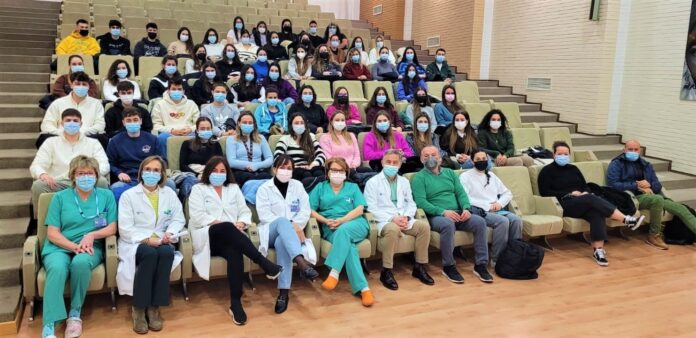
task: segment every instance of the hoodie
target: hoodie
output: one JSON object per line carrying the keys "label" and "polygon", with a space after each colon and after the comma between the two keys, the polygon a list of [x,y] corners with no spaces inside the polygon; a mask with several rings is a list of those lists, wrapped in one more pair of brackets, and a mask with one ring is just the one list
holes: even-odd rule
{"label": "hoodie", "polygon": [[100,46],[94,38],[90,36],[82,37],[78,31],[73,31],[70,35],[63,39],[56,48],[56,54],[61,55],[80,54],[84,54],[93,56],[101,52]]}
{"label": "hoodie", "polygon": [[268,104],[265,102],[258,105],[255,111],[255,118],[257,122],[258,131],[266,136],[268,134],[270,129],[273,124],[278,124],[284,131],[288,131],[288,118],[285,106],[282,102],[277,105],[278,111],[274,114],[270,112],[268,108]]}
{"label": "hoodie", "polygon": [[187,127],[191,128],[191,130],[195,130],[195,121],[199,118],[200,114],[198,107],[193,101],[188,100],[185,95],[179,103],[176,103],[170,98],[168,90],[163,94],[162,99],[156,102],[152,110],[153,132],[161,133],[162,132],[171,132],[172,129]]}
{"label": "hoodie", "polygon": [[133,55],[135,60],[142,56],[153,56],[162,57],[166,55],[167,53],[166,47],[157,38],[155,41],[151,41],[146,37],[145,37],[136,44],[134,50]]}
{"label": "hoodie", "polygon": [[117,39],[113,39],[110,33],[105,34],[97,37],[101,49],[101,53],[107,55],[131,55],[130,45],[130,41],[124,37],[120,37]]}

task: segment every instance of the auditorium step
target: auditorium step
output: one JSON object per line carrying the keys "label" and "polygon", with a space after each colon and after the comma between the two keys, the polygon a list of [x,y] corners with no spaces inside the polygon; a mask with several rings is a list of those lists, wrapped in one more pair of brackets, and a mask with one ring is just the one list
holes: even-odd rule
{"label": "auditorium step", "polygon": [[8,63],[0,62],[0,72],[50,72],[50,65],[46,63],[33,64],[21,63]]}
{"label": "auditorium step", "polygon": [[0,191],[30,190],[32,183],[32,179],[29,170],[25,168],[19,168],[15,169],[0,169]]}
{"label": "auditorium step", "polygon": [[4,257],[0,262],[0,287],[5,287],[20,284],[20,270],[22,254],[22,247],[18,248],[0,249],[0,257]]}
{"label": "auditorium step", "polygon": [[21,300],[22,294],[22,288],[20,284],[12,286],[4,287],[0,287],[0,323],[4,323],[11,322],[14,326],[16,313]]}
{"label": "auditorium step", "polygon": [[30,209],[29,205],[31,197],[30,189],[22,189],[24,190],[12,191],[4,191],[0,192],[0,219],[30,217],[29,213]]}
{"label": "auditorium step", "polygon": [[44,31],[49,34],[55,38],[57,30],[57,24],[49,22],[45,23],[39,22],[32,22],[30,26],[21,26],[21,29],[16,22],[0,21],[0,29],[5,30],[20,30],[28,32],[37,31]]}
{"label": "auditorium step", "polygon": [[39,128],[42,118],[36,117],[0,117],[0,133],[12,133],[16,132],[21,133],[35,131]]}
{"label": "auditorium step", "polygon": [[36,55],[32,56],[28,55],[2,55],[2,62],[7,63],[18,63],[41,64],[49,64],[51,61],[51,55]]}
{"label": "auditorium step", "polygon": [[670,198],[677,202],[681,203],[686,204],[695,209],[696,209],[696,188],[686,188],[684,189],[678,189],[668,190],[668,194]]}
{"label": "auditorium step", "polygon": [[523,123],[540,122],[554,122],[558,120],[558,115],[553,113],[537,111],[535,112],[520,112],[521,118]]}
{"label": "auditorium step", "polygon": [[[43,49],[48,48],[55,48],[55,40],[37,41],[24,40],[10,39],[0,38],[0,46],[9,46],[33,48],[39,48]],[[16,49],[21,49],[20,47]]]}
{"label": "auditorium step", "polygon": [[0,39],[15,40],[23,40],[36,42],[40,41],[43,42],[47,42],[55,43],[55,37],[50,35],[25,32],[21,33],[9,32],[5,30],[0,30]]}
{"label": "auditorium step", "polygon": [[[0,104],[0,116],[5,117],[43,117],[44,113],[38,106],[37,102],[32,103],[22,104],[16,104],[8,103]],[[38,133],[38,130],[34,131]]]}
{"label": "auditorium step", "polygon": [[32,161],[36,153],[36,149],[33,148],[29,149],[0,149],[0,169],[24,168],[28,168]]}
{"label": "auditorium step", "polygon": [[495,102],[510,102],[525,103],[526,97],[522,95],[515,95],[510,94],[506,95],[480,95],[480,99],[483,101],[488,100],[493,100]]}
{"label": "auditorium step", "polygon": [[576,130],[577,126],[575,124],[563,122],[555,121],[557,122],[540,122],[536,124],[541,128],[548,128],[565,127],[569,129],[571,134],[576,132]]}
{"label": "auditorium step", "polygon": [[47,55],[50,56],[53,51],[55,46],[43,47],[37,48],[39,47],[31,48],[22,48],[6,47],[6,44],[0,44],[0,55],[27,55],[32,56],[39,55],[43,56]]}
{"label": "auditorium step", "polygon": [[0,249],[17,248],[22,247],[26,237],[30,219],[29,217],[24,217],[22,218],[18,218],[0,219]]}
{"label": "auditorium step", "polygon": [[14,82],[0,81],[0,92],[30,92],[45,93],[48,88],[46,82]]}
{"label": "auditorium step", "polygon": [[50,74],[47,72],[27,72],[23,73],[17,72],[0,72],[3,81],[18,82],[42,82],[47,84],[50,79]]}
{"label": "auditorium step", "polygon": [[33,104],[38,105],[38,101],[44,96],[46,95],[46,93],[36,92],[24,92],[14,93],[0,92],[0,104],[14,103],[19,104]]}
{"label": "auditorium step", "polygon": [[34,132],[20,133],[8,133],[0,134],[0,149],[7,149],[30,148],[34,147],[37,137],[37,132],[33,131]]}
{"label": "auditorium step", "polygon": [[609,144],[618,144],[620,141],[620,135],[605,135],[599,136],[583,134],[576,133],[571,135],[573,144],[573,146],[587,146]]}

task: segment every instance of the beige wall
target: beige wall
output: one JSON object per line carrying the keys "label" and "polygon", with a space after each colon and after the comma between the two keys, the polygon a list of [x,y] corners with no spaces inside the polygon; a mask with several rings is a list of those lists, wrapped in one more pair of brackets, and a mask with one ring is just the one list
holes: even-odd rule
{"label": "beige wall", "polygon": [[[360,0],[360,19],[365,20],[373,24],[392,38],[399,40],[403,39],[404,15],[404,0]],[[383,8],[383,13],[379,15],[373,15],[373,7],[381,4]]]}

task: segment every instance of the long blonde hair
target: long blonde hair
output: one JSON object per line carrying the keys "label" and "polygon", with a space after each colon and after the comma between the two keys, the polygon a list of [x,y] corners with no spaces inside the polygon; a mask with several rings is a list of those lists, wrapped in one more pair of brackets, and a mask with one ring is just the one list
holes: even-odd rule
{"label": "long blonde hair", "polygon": [[336,116],[340,114],[346,119],[346,112],[339,110],[334,112],[329,122],[328,127],[328,132],[331,137],[332,142],[339,143],[340,141],[338,137],[340,135],[345,140],[347,144],[352,145],[352,138],[350,134],[347,130],[347,127],[340,131],[336,131],[333,126],[333,122]]}

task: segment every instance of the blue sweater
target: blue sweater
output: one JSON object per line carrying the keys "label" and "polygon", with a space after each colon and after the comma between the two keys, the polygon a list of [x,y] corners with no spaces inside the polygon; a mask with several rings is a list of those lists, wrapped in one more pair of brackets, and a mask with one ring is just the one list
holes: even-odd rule
{"label": "blue sweater", "polygon": [[268,62],[263,63],[259,61],[255,61],[252,65],[255,71],[257,80],[257,83],[261,84],[268,75],[269,68],[270,66]]}
{"label": "blue sweater", "polygon": [[438,126],[446,126],[450,125],[453,121],[453,113],[449,111],[445,105],[441,101],[434,106],[434,112]]}
{"label": "blue sweater", "polygon": [[[226,144],[226,154],[228,162],[231,168],[238,170],[246,170],[247,165],[252,165],[253,170],[256,171],[263,170],[271,167],[273,162],[273,155],[269,145],[264,137],[261,137],[261,143],[252,143],[252,161],[248,161],[248,156],[246,146],[236,137],[228,137]],[[248,146],[248,142],[244,143]]]}
{"label": "blue sweater", "polygon": [[[399,75],[404,76],[406,76],[406,70],[410,64],[412,64],[413,63],[405,60],[402,60],[398,65],[398,71]],[[415,64],[417,75],[427,74],[424,68],[418,64]]]}
{"label": "blue sweater", "polygon": [[398,82],[397,91],[397,100],[401,101],[403,100],[411,102],[418,88],[423,88],[427,90],[427,85],[424,80],[420,79],[416,85],[410,80],[408,88],[404,88],[403,81]]}
{"label": "blue sweater", "polygon": [[634,193],[639,192],[636,182],[644,179],[649,182],[654,193],[661,193],[662,186],[657,177],[652,165],[641,157],[637,160],[633,162],[626,160],[624,153],[612,159],[607,169],[607,184],[612,188],[623,191],[630,191]]}
{"label": "blue sweater", "polygon": [[127,132],[123,131],[115,135],[109,142],[106,153],[109,160],[110,168],[111,173],[116,176],[123,172],[129,175],[132,180],[137,180],[139,166],[144,159],[150,156],[157,155],[162,156],[157,137],[147,132],[141,131],[140,136],[136,138],[132,138],[128,136]]}

